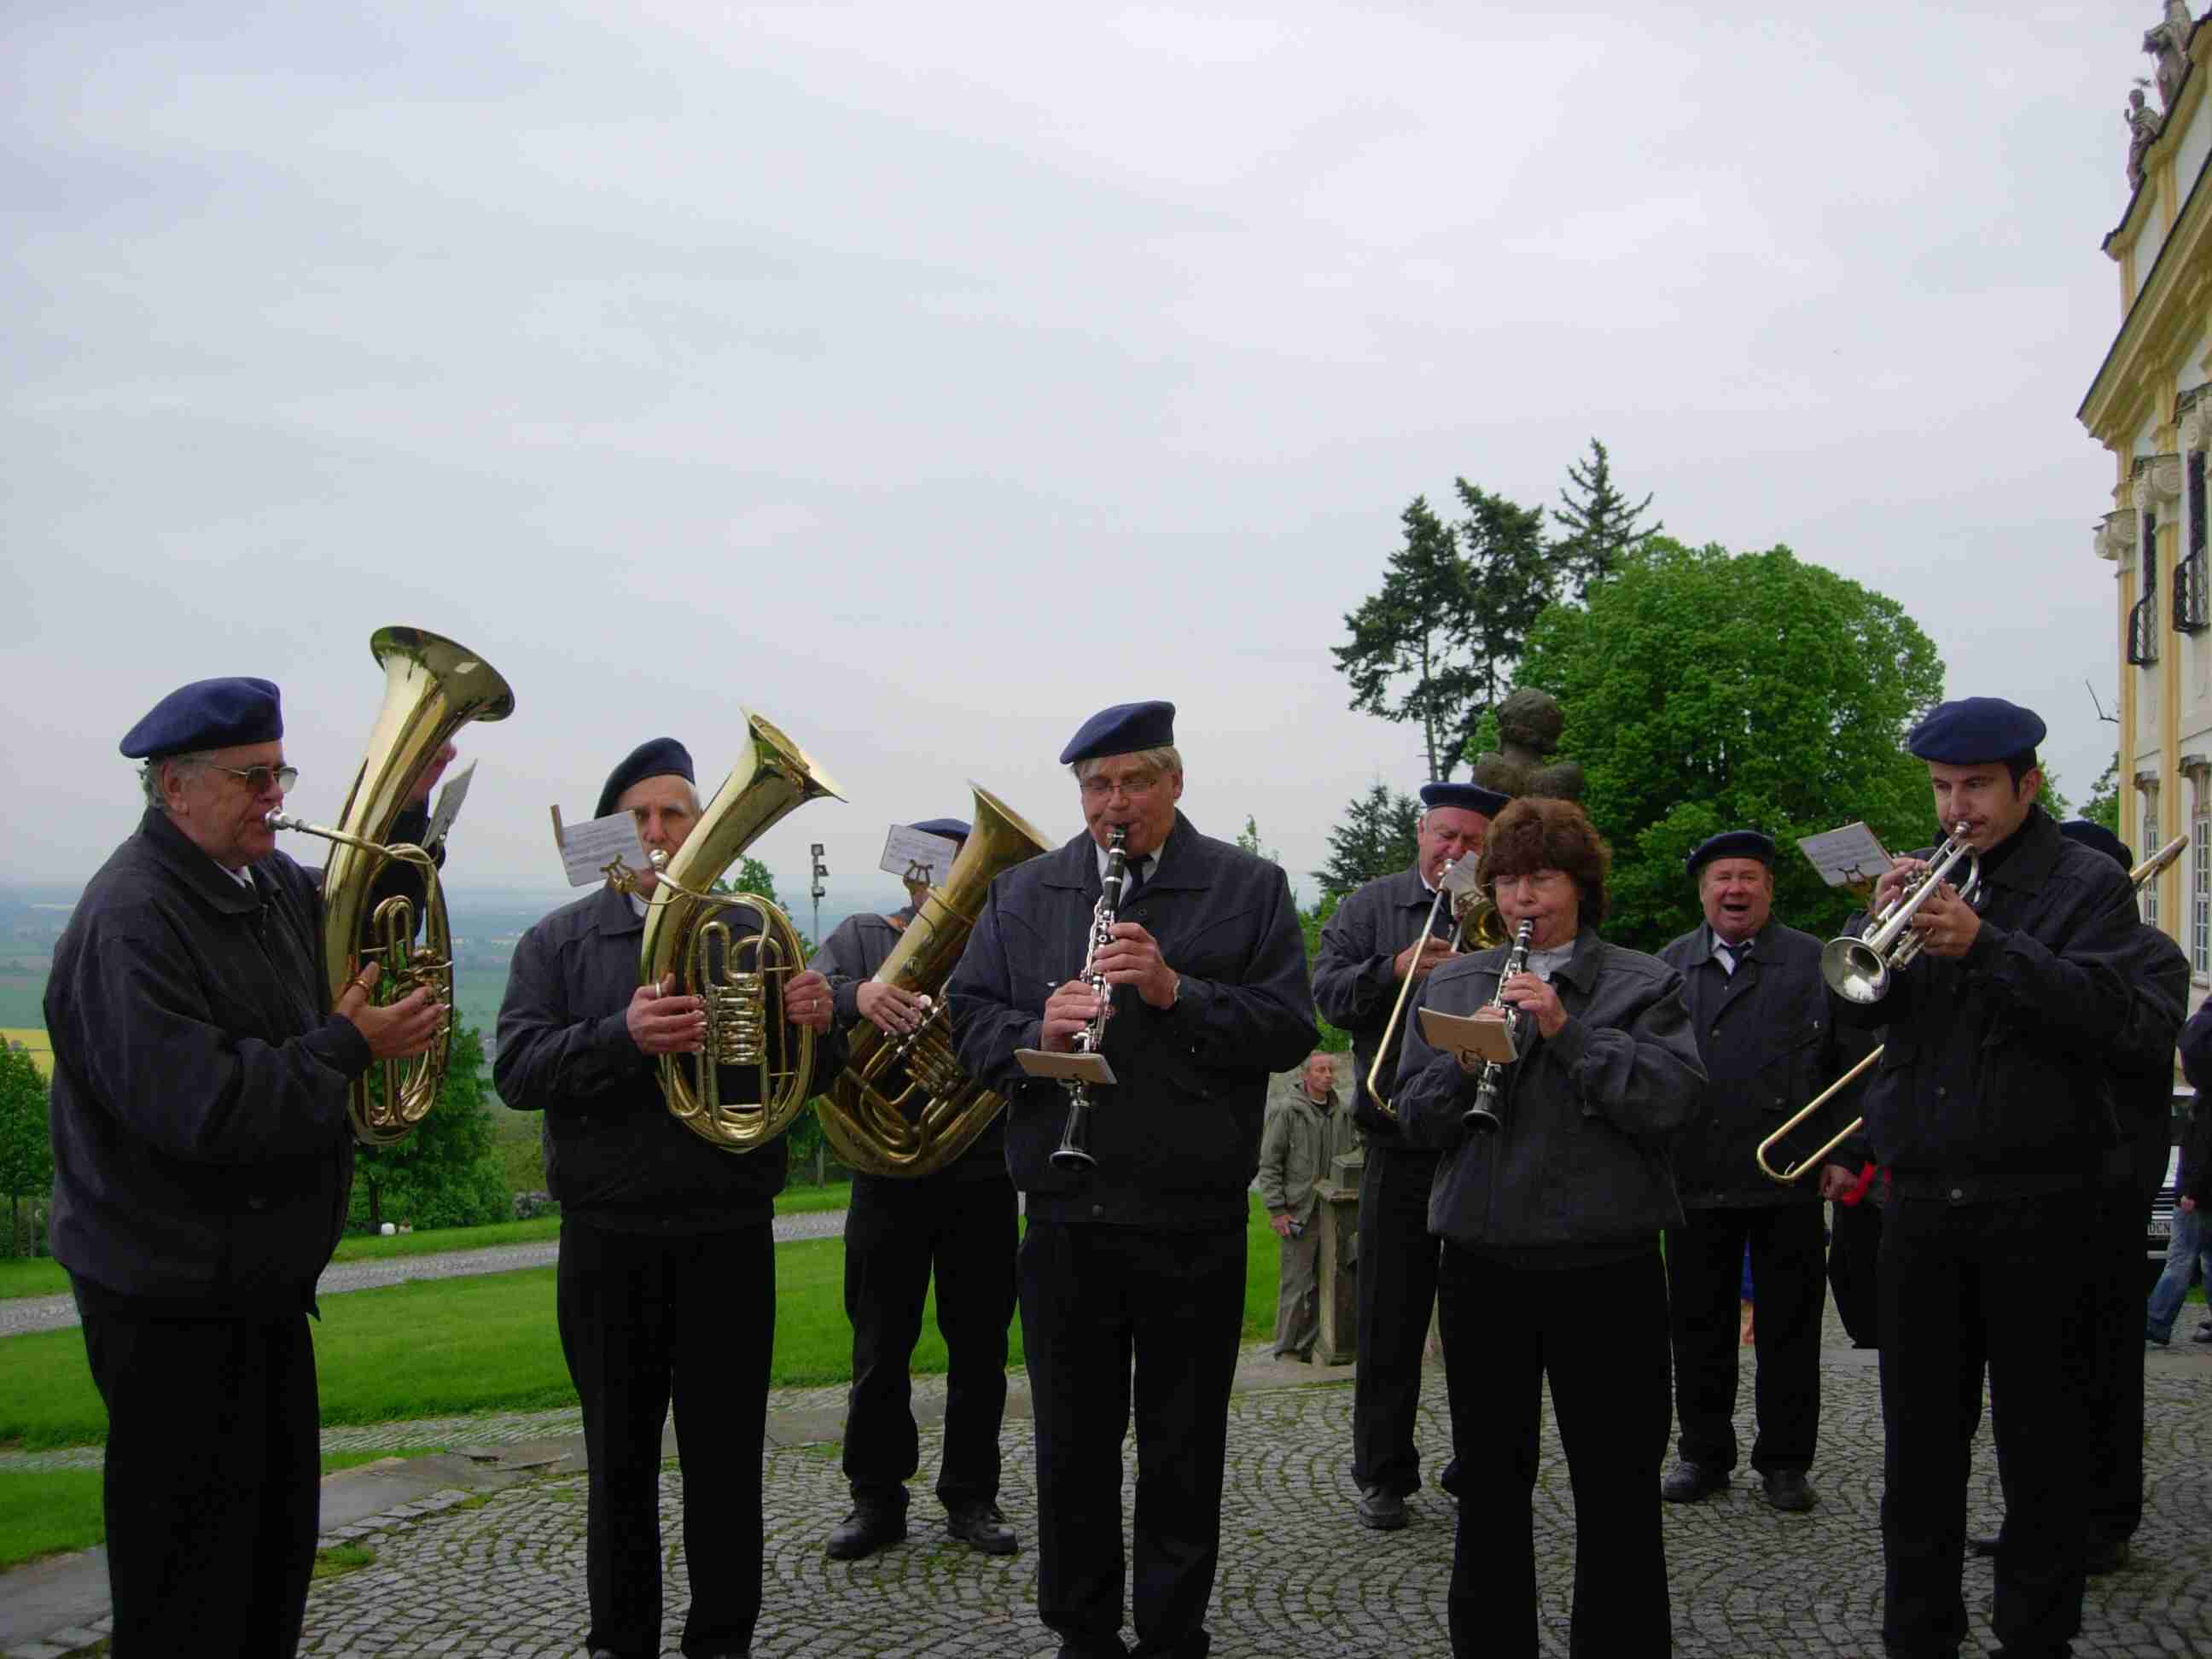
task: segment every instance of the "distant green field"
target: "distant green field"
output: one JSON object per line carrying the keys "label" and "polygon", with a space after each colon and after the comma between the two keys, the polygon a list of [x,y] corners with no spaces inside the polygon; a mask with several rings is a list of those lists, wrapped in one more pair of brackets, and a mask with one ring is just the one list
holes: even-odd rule
{"label": "distant green field", "polygon": [[42,1003],[46,977],[42,970],[38,975],[28,977],[14,974],[0,974],[0,1028],[12,1027],[43,1028],[44,1016]]}

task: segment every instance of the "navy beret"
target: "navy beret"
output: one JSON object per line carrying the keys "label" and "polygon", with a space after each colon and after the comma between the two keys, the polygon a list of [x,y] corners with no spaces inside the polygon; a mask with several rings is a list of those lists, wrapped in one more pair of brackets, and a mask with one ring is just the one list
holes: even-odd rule
{"label": "navy beret", "polygon": [[1686,873],[1694,878],[1705,864],[1719,858],[1753,858],[1772,868],[1776,854],[1776,843],[1767,836],[1753,830],[1737,830],[1720,833],[1705,840],[1690,852],[1686,861]]}
{"label": "navy beret", "polygon": [[281,738],[283,731],[279,687],[267,679],[236,677],[197,680],[167,695],[125,735],[118,747],[125,757],[152,759],[185,752],[270,742]]}
{"label": "navy beret", "polygon": [[2061,823],[2058,828],[2062,835],[2093,850],[2104,853],[2114,859],[2124,870],[2132,870],[2135,860],[2130,848],[2114,833],[2102,825],[2087,820],[2074,819]]}
{"label": "navy beret", "polygon": [[696,781],[692,758],[687,749],[674,738],[663,737],[647,741],[634,750],[610,773],[592,817],[604,817],[614,812],[621,795],[642,779],[662,775],[678,775],[695,785]]}
{"label": "navy beret", "polygon": [[1511,797],[1474,783],[1432,781],[1423,786],[1418,793],[1424,807],[1444,807],[1467,811],[1491,817],[1496,817],[1510,802]]}
{"label": "navy beret", "polygon": [[1945,764],[1967,764],[1999,760],[2035,749],[2047,733],[2045,721],[2033,711],[2001,698],[1972,697],[1940,704],[1914,727],[1907,738],[1907,750],[1917,758]]}
{"label": "navy beret", "polygon": [[970,824],[957,818],[943,817],[918,822],[909,826],[913,830],[927,834],[963,842],[970,836]]}
{"label": "navy beret", "polygon": [[1102,710],[1085,721],[1060,755],[1060,764],[1073,764],[1089,758],[1135,752],[1172,745],[1174,740],[1172,725],[1176,705],[1169,702],[1151,701],[1115,705]]}

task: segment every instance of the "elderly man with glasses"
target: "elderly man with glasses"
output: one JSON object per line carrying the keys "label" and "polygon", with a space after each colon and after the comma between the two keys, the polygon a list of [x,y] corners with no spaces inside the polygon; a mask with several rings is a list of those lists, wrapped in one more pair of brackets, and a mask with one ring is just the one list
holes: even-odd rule
{"label": "elderly man with glasses", "polygon": [[[167,696],[122,739],[122,754],[143,761],[144,817],[87,886],[57,949],[44,1006],[56,1064],[49,1105],[55,1166],[51,1246],[72,1279],[92,1374],[109,1413],[104,1497],[117,1659],[179,1650],[259,1656],[295,1651],[315,1547],[319,1474],[316,1383],[307,1316],[346,1214],[354,1153],[347,1113],[351,1083],[375,1060],[420,1054],[435,1040],[447,1012],[422,991],[381,1007],[370,1002],[377,970],[367,970],[332,1003],[323,969],[319,877],[276,850],[266,820],[298,775],[283,758],[280,693],[265,679],[197,681]],[[395,828],[397,839],[420,838],[434,764]]]}

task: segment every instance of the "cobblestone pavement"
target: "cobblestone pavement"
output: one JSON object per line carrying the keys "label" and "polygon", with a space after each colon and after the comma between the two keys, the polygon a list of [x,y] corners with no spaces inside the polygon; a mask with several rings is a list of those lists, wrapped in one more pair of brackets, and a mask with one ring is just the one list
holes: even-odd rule
{"label": "cobblestone pavement", "polygon": [[[1353,1525],[1348,1461],[1352,1389],[1341,1380],[1241,1391],[1232,1404],[1222,1559],[1210,1625],[1222,1659],[1302,1653],[1440,1656],[1454,1510],[1432,1487],[1416,1495],[1408,1531],[1379,1535]],[[926,1428],[909,1540],[860,1564],[828,1563],[821,1544],[847,1503],[832,1448],[775,1448],[767,1455],[766,1603],[757,1655],[1044,1655],[1054,1650],[1034,1619],[1035,1512],[1030,1423],[1009,1419],[1003,1505],[1024,1547],[1017,1556],[992,1560],[944,1540],[927,1487],[941,1437]],[[1820,1507],[1808,1516],[1776,1516],[1742,1483],[1706,1504],[1665,1511],[1678,1656],[1869,1655],[1878,1653],[1880,1419],[1873,1356],[1832,1350],[1824,1358]],[[345,1530],[375,1553],[374,1566],[318,1586],[311,1597],[301,1652],[318,1655],[577,1655],[583,1626],[584,1479],[567,1474],[474,1498],[447,1492]],[[2212,1655],[2212,1492],[2203,1476],[2212,1443],[2212,1359],[2151,1366],[2146,1518],[2129,1569],[2093,1583],[2078,1655]],[[1535,1504],[1545,1652],[1565,1654],[1571,1576],[1572,1503],[1561,1454],[1547,1423]],[[680,1477],[672,1465],[662,1475],[663,1525],[670,1565],[665,1651],[675,1652],[687,1582],[678,1526]],[[1441,1373],[1432,1367],[1419,1430],[1427,1468],[1437,1468],[1446,1439]],[[1969,1654],[1987,1654],[1988,1566],[1968,1564]],[[1984,1436],[1974,1468],[1970,1512],[1980,1528],[1997,1514],[1994,1463]],[[1741,1429],[1750,1433],[1747,1387]]]}
{"label": "cobblestone pavement", "polygon": [[[559,1253],[556,1240],[540,1243],[333,1264],[326,1268],[317,1285],[318,1297],[421,1280],[508,1272],[554,1265]],[[0,1337],[35,1331],[76,1327],[79,1322],[73,1297],[66,1296],[0,1299]],[[773,1233],[778,1243],[842,1236],[847,1212],[838,1209],[776,1217]]]}

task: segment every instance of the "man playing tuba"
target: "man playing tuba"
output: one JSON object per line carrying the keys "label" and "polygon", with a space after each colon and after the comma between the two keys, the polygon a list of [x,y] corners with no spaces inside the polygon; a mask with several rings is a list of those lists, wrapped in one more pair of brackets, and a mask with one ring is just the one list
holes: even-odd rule
{"label": "man playing tuba", "polygon": [[[494,1083],[508,1107],[543,1112],[548,1187],[563,1209],[556,1304],[562,1348],[582,1406],[588,1466],[587,1575],[593,1659],[645,1659],[660,1651],[661,1572],[658,1492],[663,1424],[674,1404],[691,1598],[681,1648],[689,1659],[747,1653],[760,1607],[763,1528],[761,1474],[774,1328],[773,1198],[784,1186],[788,1160],[782,1135],[742,1156],[704,1144],[671,1114],[659,1082],[659,1057],[701,1051],[708,1022],[701,998],[638,981],[647,903],[659,875],[648,868],[627,892],[611,885],[550,914],[519,941],[500,1017]],[[665,737],[640,744],[610,774],[593,816],[632,813],[646,849],[672,858],[702,819],[690,754]],[[830,1023],[830,990],[818,972],[796,974],[781,993],[781,1018],[819,1030]],[[735,1067],[726,1067],[734,1093],[750,1080]],[[817,1048],[817,1079],[835,1063]]]}
{"label": "man playing tuba", "polygon": [[[830,1559],[860,1559],[906,1536],[907,1481],[920,1466],[908,1371],[933,1272],[936,1283],[936,1317],[948,1354],[944,1448],[937,1488],[951,1535],[988,1554],[1011,1554],[1018,1545],[998,1506],[1000,1466],[999,1438],[1006,1395],[1007,1334],[1015,1304],[1016,1195],[1006,1167],[1002,1114],[947,1168],[913,1178],[855,1173],[846,1229],[845,1305],[854,1332],[853,1370],[842,1460],[854,1507],[826,1543]],[[912,990],[874,979],[929,894],[929,880],[908,879],[908,906],[889,917],[869,913],[850,916],[829,935],[813,961],[833,988],[839,1030],[866,1019],[888,1037],[917,1030],[927,1012]],[[921,821],[912,828],[965,845],[971,826],[957,818]]]}
{"label": "man playing tuba", "polygon": [[[420,1055],[438,1038],[447,1010],[421,990],[380,1007],[370,1000],[381,969],[370,967],[331,1002],[323,967],[319,877],[278,851],[267,822],[298,776],[285,760],[280,693],[270,681],[235,677],[188,684],[161,700],[121,741],[122,754],[143,760],[144,817],[88,885],[57,948],[44,1006],[56,1063],[50,1105],[55,1173],[51,1247],[72,1279],[91,1371],[109,1413],[104,1498],[115,1654],[122,1659],[192,1647],[214,1654],[291,1654],[299,1640],[317,1533],[319,1471],[315,1363],[306,1316],[343,1220],[354,1162],[349,1091],[374,1061]],[[396,838],[417,840],[428,821],[421,805],[451,751],[444,750],[413,784]],[[390,882],[404,887],[408,866],[392,865]]]}

